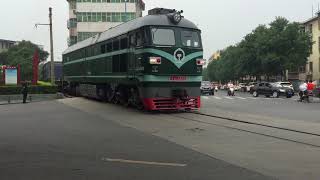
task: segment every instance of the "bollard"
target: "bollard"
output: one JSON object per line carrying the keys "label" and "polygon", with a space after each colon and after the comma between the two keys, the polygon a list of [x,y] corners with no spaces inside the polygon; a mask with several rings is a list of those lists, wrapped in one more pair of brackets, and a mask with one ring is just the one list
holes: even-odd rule
{"label": "bollard", "polygon": [[29,96],[29,100],[31,103],[32,99],[32,96]]}

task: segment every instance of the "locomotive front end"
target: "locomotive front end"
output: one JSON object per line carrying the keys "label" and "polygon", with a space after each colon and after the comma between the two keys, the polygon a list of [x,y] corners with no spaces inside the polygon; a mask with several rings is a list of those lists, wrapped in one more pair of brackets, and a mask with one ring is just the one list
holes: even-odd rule
{"label": "locomotive front end", "polygon": [[148,41],[148,46],[140,50],[137,54],[138,58],[144,59],[144,72],[140,79],[142,86],[140,92],[144,105],[147,110],[186,110],[199,109],[201,104],[200,101],[200,89],[202,78],[202,69],[205,62],[203,59],[203,52],[201,38],[201,31],[192,23],[184,19],[180,12],[173,10],[158,9],[153,11],[154,15],[163,16],[170,23],[167,25],[163,24],[146,27],[145,31]]}

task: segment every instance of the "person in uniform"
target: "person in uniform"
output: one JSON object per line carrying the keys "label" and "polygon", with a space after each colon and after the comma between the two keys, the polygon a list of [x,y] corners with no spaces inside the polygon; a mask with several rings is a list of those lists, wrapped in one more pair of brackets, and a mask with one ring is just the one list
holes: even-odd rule
{"label": "person in uniform", "polygon": [[24,83],[22,89],[21,94],[22,92],[23,98],[23,103],[26,103],[28,92],[28,88],[27,83]]}

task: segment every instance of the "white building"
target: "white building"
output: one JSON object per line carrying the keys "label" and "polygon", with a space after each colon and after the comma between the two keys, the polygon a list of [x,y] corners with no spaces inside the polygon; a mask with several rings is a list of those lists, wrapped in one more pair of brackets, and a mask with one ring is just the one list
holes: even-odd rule
{"label": "white building", "polygon": [[0,40],[0,53],[4,51],[6,51],[17,43],[16,41],[7,40],[1,39]]}
{"label": "white building", "polygon": [[69,4],[69,18],[68,22],[69,36],[68,44],[71,45],[93,36],[98,33],[105,31],[110,28],[118,25],[122,23],[138,17],[142,17],[142,11],[145,10],[145,3],[141,0],[67,0]]}

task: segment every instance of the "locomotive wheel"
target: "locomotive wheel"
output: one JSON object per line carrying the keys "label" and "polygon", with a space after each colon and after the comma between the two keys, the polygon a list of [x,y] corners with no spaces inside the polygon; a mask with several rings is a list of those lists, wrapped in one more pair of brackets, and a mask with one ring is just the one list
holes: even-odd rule
{"label": "locomotive wheel", "polygon": [[74,87],[75,89],[75,95],[76,97],[80,97],[81,95],[80,90],[80,86],[76,86]]}
{"label": "locomotive wheel", "polygon": [[115,96],[116,92],[112,87],[108,87],[106,91],[106,98],[107,102],[114,103]]}
{"label": "locomotive wheel", "polygon": [[130,106],[129,105],[128,97],[129,97],[128,93],[127,88],[123,87],[125,86],[120,86],[117,91],[116,96],[117,101],[122,105],[128,107],[126,106]]}
{"label": "locomotive wheel", "polygon": [[143,110],[144,108],[144,106],[142,102],[141,103],[141,98],[139,93],[138,88],[132,88],[131,92],[132,92],[131,94],[133,106],[137,108],[139,110]]}
{"label": "locomotive wheel", "polygon": [[104,88],[97,88],[97,92],[96,93],[98,98],[103,101],[106,101],[107,97],[106,99],[106,89]]}

